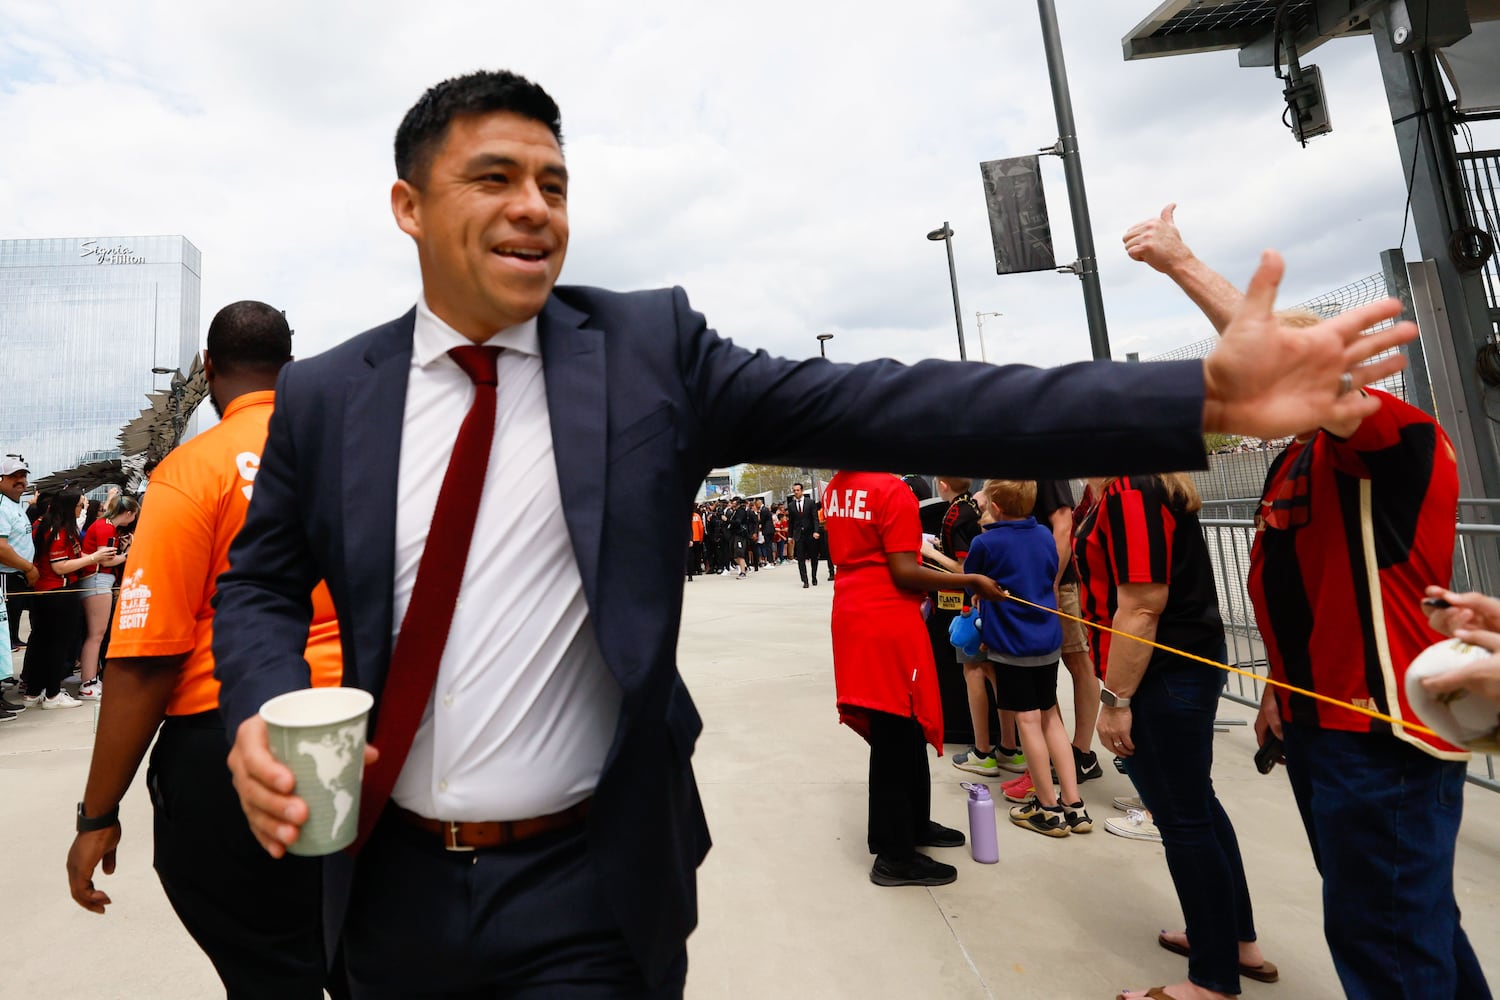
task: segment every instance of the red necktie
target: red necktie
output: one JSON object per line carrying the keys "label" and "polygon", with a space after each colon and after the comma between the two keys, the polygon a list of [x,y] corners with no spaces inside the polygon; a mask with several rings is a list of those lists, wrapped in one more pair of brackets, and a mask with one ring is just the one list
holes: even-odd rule
{"label": "red necktie", "polygon": [[[413,741],[434,686],[451,625],[484,486],[495,425],[498,346],[462,346],[447,352],[474,383],[474,400],[460,427],[434,510],[426,548],[420,560],[408,607],[398,634],[382,692],[373,744],[381,751],[378,761],[367,770],[363,779],[358,837],[350,850],[357,852],[364,844],[389,799]],[[440,525],[443,537],[437,539],[432,532]]]}

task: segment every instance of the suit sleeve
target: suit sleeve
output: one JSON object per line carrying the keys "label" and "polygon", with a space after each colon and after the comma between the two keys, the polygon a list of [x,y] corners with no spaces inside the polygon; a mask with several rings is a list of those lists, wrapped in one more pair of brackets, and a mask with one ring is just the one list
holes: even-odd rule
{"label": "suit sleeve", "polygon": [[309,686],[309,668],[304,656],[312,614],[312,593],[320,578],[306,534],[297,485],[294,433],[295,389],[290,385],[296,365],[287,365],[278,379],[275,404],[246,519],[229,552],[229,569],[219,577],[213,642],[216,678],[221,682],[220,703],[228,737],[232,743],[240,723],[258,712],[260,705],[273,696]]}
{"label": "suit sleeve", "polygon": [[[1201,434],[1204,391],[1201,361],[1146,363],[1087,362],[1048,369],[928,360],[909,366],[887,359],[849,366],[815,358],[796,362],[741,348],[710,330],[678,287],[672,291],[682,372],[697,426],[704,429],[702,465],[718,468],[744,462],[857,470],[940,468],[965,471],[979,478],[1061,478],[1207,468]],[[964,407],[964,420],[952,419],[958,400]]]}

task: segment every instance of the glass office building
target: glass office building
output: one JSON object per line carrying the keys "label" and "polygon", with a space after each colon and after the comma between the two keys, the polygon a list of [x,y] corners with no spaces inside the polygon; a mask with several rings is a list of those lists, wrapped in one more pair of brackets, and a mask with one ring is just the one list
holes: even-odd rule
{"label": "glass office building", "polygon": [[27,459],[33,480],[118,450],[117,432],[147,405],[146,392],[171,386],[171,376],[153,374],[152,368],[187,371],[200,341],[200,251],[182,236],[96,236],[75,238],[0,240],[0,453],[19,453]]}

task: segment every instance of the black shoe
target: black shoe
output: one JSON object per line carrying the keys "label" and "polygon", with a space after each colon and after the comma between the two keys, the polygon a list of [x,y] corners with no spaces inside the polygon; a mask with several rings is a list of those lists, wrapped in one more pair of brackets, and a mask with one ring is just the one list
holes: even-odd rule
{"label": "black shoe", "polygon": [[807,589],[809,587],[809,583],[805,581],[802,582],[802,587],[803,589]]}
{"label": "black shoe", "polygon": [[1074,746],[1073,751],[1077,781],[1080,783],[1089,780],[1103,777],[1103,770],[1097,756],[1093,751],[1081,752]]}
{"label": "black shoe", "polygon": [[934,886],[950,884],[957,879],[957,868],[916,853],[911,859],[897,860],[878,855],[870,873],[872,883],[883,886]]}
{"label": "black shoe", "polygon": [[0,709],[0,723],[13,721],[18,717],[19,713],[8,709]]}
{"label": "black shoe", "polygon": [[917,840],[917,847],[929,847],[948,848],[965,846],[966,840],[964,833],[959,830],[944,826],[934,821],[929,821],[926,830]]}
{"label": "black shoe", "polygon": [[815,577],[813,577],[811,582],[813,587],[818,585],[818,579]]}

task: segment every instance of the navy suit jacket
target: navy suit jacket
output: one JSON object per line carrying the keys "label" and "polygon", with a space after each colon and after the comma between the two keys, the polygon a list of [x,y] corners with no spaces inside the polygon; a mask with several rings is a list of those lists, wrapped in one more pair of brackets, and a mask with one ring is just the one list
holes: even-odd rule
{"label": "navy suit jacket", "polygon": [[[856,469],[970,469],[1015,479],[1202,468],[1202,362],[1151,365],[1088,363],[1047,370],[931,361],[908,367],[889,360],[856,365],[782,359],[740,348],[710,330],[680,289],[625,293],[561,285],[538,318],[549,413],[565,516],[599,647],[623,692],[621,717],[588,818],[591,857],[631,946],[652,981],[662,975],[696,922],[695,872],[710,843],[689,760],[702,723],[677,670],[676,650],[682,599],[682,534],[698,486],[711,469],[746,462]],[[346,684],[381,694],[391,653],[396,484],[415,311],[283,370],[249,513],[218,586],[214,647],[229,735],[268,698],[309,684],[303,649],[315,582],[327,579],[341,623]],[[336,854],[325,863],[325,917],[331,943],[341,927],[353,868],[348,856]],[[956,400],[966,404],[967,421],[952,420]]]}

